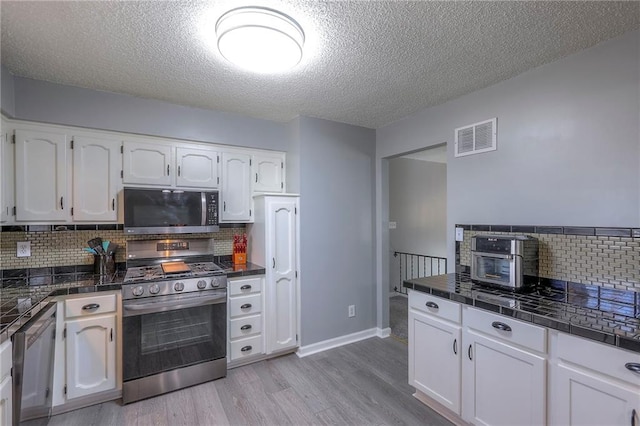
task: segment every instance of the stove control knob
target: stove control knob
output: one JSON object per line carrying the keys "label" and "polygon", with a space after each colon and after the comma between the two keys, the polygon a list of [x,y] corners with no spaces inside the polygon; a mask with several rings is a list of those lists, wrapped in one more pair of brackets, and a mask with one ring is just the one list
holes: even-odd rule
{"label": "stove control knob", "polygon": [[211,280],[211,286],[215,288],[219,287],[220,286],[220,282],[214,278],[214,279]]}
{"label": "stove control knob", "polygon": [[137,286],[132,289],[132,294],[135,296],[141,296],[144,292],[144,288],[141,286]]}
{"label": "stove control knob", "polygon": [[197,288],[201,290],[206,288],[206,281],[204,280],[199,280],[197,283]]}
{"label": "stove control knob", "polygon": [[184,289],[184,283],[180,282],[176,282],[174,285],[174,290],[177,291],[183,291]]}
{"label": "stove control knob", "polygon": [[160,289],[158,284],[153,284],[149,286],[149,293],[151,294],[155,294],[159,293]]}

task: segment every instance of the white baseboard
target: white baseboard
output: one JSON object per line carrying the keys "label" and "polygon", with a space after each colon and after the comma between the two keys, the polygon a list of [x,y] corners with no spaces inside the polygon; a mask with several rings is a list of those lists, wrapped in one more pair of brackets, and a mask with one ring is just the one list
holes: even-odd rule
{"label": "white baseboard", "polygon": [[400,296],[405,298],[409,297],[407,296],[409,295],[398,292],[393,291],[389,292],[388,297],[391,298],[396,296]]}
{"label": "white baseboard", "polygon": [[388,327],[383,329],[379,328],[376,329],[376,335],[380,338],[386,338],[390,336],[391,335],[391,331],[390,327]]}
{"label": "white baseboard", "polygon": [[296,353],[300,358],[352,343],[373,337],[387,337],[390,333],[390,329],[371,328],[370,329],[334,338],[308,345],[300,347]]}

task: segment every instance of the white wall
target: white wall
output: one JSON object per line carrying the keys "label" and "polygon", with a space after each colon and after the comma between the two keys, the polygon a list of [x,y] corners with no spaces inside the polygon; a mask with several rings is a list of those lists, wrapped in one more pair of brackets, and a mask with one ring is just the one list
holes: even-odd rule
{"label": "white wall", "polygon": [[275,150],[286,151],[289,145],[287,124],[248,117],[230,113],[182,106],[161,101],[108,92],[104,92],[24,78],[15,77],[15,118],[35,121],[166,137]]}
{"label": "white wall", "polygon": [[[301,286],[302,344],[307,345],[374,327],[376,323],[376,291],[374,274],[373,213],[373,178],[375,151],[375,134],[374,130],[313,118],[299,117],[299,136],[301,200]],[[356,305],[356,317],[348,319],[348,305]]]}
{"label": "white wall", "polygon": [[4,115],[10,118],[14,116],[15,112],[15,105],[14,82],[14,76],[2,65],[0,68],[0,78],[1,82],[0,89],[0,109]]}

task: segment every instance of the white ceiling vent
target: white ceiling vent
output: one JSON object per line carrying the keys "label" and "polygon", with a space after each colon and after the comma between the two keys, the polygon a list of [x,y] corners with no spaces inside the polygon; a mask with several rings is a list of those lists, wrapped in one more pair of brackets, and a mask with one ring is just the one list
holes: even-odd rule
{"label": "white ceiling vent", "polygon": [[496,131],[497,118],[488,120],[463,127],[455,129],[455,149],[454,153],[456,157],[496,150],[496,139],[497,129]]}

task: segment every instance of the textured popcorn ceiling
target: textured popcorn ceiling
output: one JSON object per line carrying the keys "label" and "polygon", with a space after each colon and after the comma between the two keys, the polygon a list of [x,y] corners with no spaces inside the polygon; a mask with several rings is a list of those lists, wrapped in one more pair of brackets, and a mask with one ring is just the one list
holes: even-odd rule
{"label": "textured popcorn ceiling", "polygon": [[[1,61],[15,75],[70,85],[121,93],[286,122],[299,114],[376,128],[417,111],[479,89],[639,27],[640,2],[520,2],[292,1],[266,1],[226,0],[211,2],[182,1],[134,2],[1,2]],[[294,17],[304,28],[307,38],[305,56],[297,68],[287,73],[268,76],[248,73],[230,66],[203,38],[201,28],[213,29],[216,18],[229,9],[243,5],[258,5],[274,7]],[[206,16],[213,17],[208,25],[201,25]]]}

